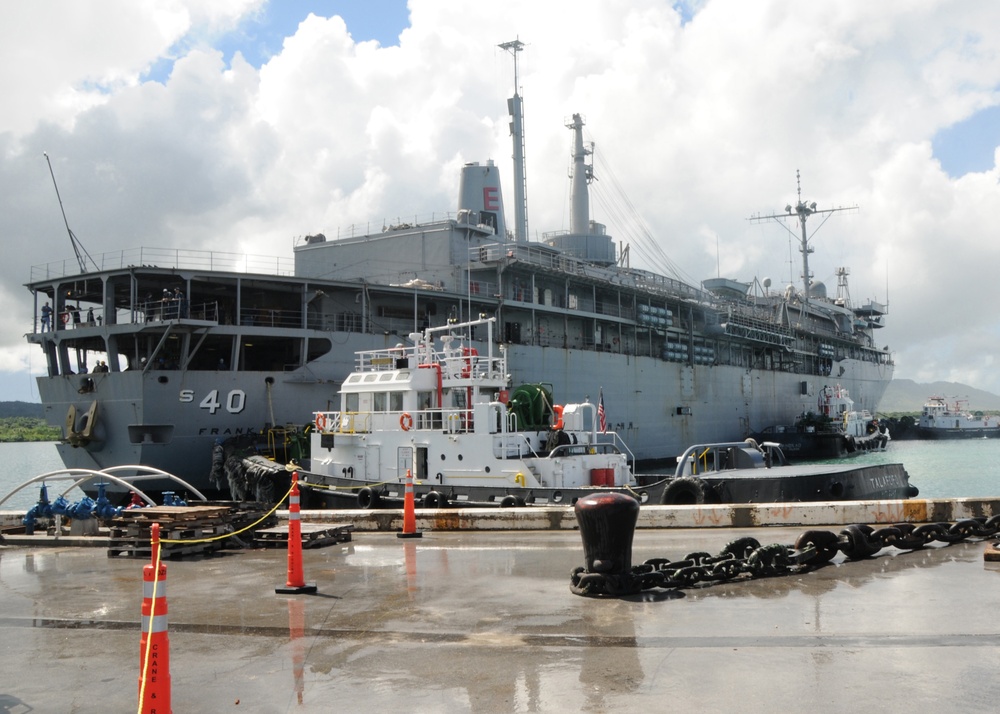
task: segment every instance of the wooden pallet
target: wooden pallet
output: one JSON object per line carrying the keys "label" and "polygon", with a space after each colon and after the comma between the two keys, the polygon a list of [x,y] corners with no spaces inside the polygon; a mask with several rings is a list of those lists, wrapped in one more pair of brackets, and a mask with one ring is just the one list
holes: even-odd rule
{"label": "wooden pallet", "polygon": [[[319,524],[301,523],[302,548],[312,548],[321,547],[352,541],[353,524]],[[256,530],[254,537],[254,544],[259,547],[282,548],[287,548],[289,532],[288,525],[278,527]]]}
{"label": "wooden pallet", "polygon": [[[160,535],[161,541],[181,540],[190,542],[182,543],[161,542],[161,557],[166,558],[215,552],[223,547],[226,539],[204,540],[233,532],[232,528],[225,524],[213,524],[201,523],[196,528],[186,523],[184,528],[175,524],[161,527]],[[152,551],[150,527],[141,528],[133,525],[123,529],[112,527],[110,533],[108,552],[109,557],[119,556],[136,557],[151,557]]]}
{"label": "wooden pallet", "polygon": [[[224,547],[243,546],[252,539],[252,532],[244,532],[239,539],[218,537],[244,529],[258,520],[269,510],[262,504],[221,503],[189,506],[159,506],[123,511],[121,515],[113,520],[109,529],[109,541],[108,556],[151,557],[151,527],[154,522],[159,524],[161,541],[189,541],[178,543],[161,542],[161,558],[210,554]],[[277,520],[273,517],[260,524],[265,525]]]}

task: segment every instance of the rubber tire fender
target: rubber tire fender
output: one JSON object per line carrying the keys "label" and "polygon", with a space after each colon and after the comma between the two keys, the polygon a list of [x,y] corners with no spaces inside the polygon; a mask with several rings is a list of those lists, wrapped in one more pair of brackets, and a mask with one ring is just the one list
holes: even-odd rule
{"label": "rubber tire fender", "polygon": [[506,495],[500,502],[500,507],[504,508],[508,508],[515,507],[519,505],[516,498],[510,495]]}
{"label": "rubber tire fender", "polygon": [[381,501],[381,497],[377,491],[369,487],[365,487],[360,490],[357,495],[358,506],[362,509],[366,510],[379,508]]}
{"label": "rubber tire fender", "polygon": [[714,490],[702,479],[688,476],[684,476],[675,479],[667,485],[661,497],[661,505],[699,505],[719,502]]}
{"label": "rubber tire fender", "polygon": [[447,507],[448,503],[447,496],[438,491],[430,491],[423,497],[423,506],[426,508],[438,509]]}

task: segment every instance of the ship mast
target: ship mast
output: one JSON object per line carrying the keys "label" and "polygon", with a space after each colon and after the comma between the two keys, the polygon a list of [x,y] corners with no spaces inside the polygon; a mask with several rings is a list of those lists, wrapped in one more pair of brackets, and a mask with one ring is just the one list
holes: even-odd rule
{"label": "ship mast", "polygon": [[498,47],[510,53],[514,61],[514,94],[508,101],[508,108],[511,119],[509,124],[513,144],[515,221],[515,241],[519,243],[527,241],[528,233],[525,158],[522,99],[519,94],[517,54],[523,49],[524,43],[517,40],[501,43]]}
{"label": "ship mast", "polygon": [[[840,207],[829,209],[818,209],[816,201],[808,204],[802,199],[800,172],[797,168],[796,174],[797,186],[797,202],[793,209],[791,204],[785,206],[785,214],[755,215],[750,217],[751,222],[761,222],[769,220],[776,220],[791,232],[784,224],[784,220],[792,216],[796,216],[800,225],[801,232],[799,249],[802,256],[803,303],[808,306],[813,274],[809,271],[808,257],[814,250],[809,244],[809,240],[825,223],[833,213],[858,210],[857,206]],[[811,236],[807,231],[807,221],[810,216],[824,214],[823,220]]]}
{"label": "ship mast", "polygon": [[593,151],[584,145],[582,133],[584,123],[581,114],[573,114],[572,119],[566,126],[573,131],[574,139],[572,159],[571,184],[571,203],[570,232],[574,234],[590,234],[589,185],[593,179],[593,167],[586,163],[587,156],[592,155]]}
{"label": "ship mast", "polygon": [[97,270],[97,265],[75,235],[69,225],[65,210],[61,198],[49,157],[47,153],[43,152],[45,158],[51,175],[66,228],[82,274],[87,273],[87,259]]}

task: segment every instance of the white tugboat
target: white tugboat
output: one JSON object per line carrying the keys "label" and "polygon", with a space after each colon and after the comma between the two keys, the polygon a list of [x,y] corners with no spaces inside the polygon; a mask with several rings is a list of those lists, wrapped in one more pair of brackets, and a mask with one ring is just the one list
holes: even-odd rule
{"label": "white tugboat", "polygon": [[949,404],[944,397],[932,396],[924,405],[917,427],[917,438],[925,439],[1000,438],[1000,417],[984,415],[980,412],[973,413],[968,410],[967,401],[958,399]]}
{"label": "white tugboat", "polygon": [[[413,474],[423,506],[567,504],[597,489],[627,490],[643,503],[660,496],[664,480],[642,488],[636,483],[627,449],[616,433],[602,428],[600,406],[591,402],[555,405],[549,388],[541,384],[523,385],[511,391],[505,346],[494,344],[494,318],[430,328],[409,335],[409,344],[359,353],[355,370],[343,381],[340,410],[315,412],[310,465],[300,478],[323,503],[372,508],[401,499],[407,471]],[[483,332],[485,354],[469,346],[477,331]]]}

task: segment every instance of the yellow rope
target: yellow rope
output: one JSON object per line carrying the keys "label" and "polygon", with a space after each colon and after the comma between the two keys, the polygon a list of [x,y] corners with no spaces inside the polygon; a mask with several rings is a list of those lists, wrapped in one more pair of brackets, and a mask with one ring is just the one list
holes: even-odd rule
{"label": "yellow rope", "polygon": [[142,684],[140,688],[137,714],[142,714],[144,695],[147,679],[151,649],[149,641],[151,637],[154,623],[157,591],[159,581],[159,572],[161,549],[157,543],[154,562],[154,578],[147,636],[145,656],[142,665]]}
{"label": "yellow rope", "polygon": [[[391,481],[383,482],[367,482],[363,484],[355,486],[330,486],[321,484],[305,483],[299,486],[320,490],[326,490],[331,491],[344,490],[348,491],[353,490],[359,490],[368,487],[374,487],[386,485],[392,485],[405,486],[405,482]],[[413,480],[414,486],[423,485],[423,481]]]}
{"label": "yellow rope", "polygon": [[253,528],[271,516],[282,504],[289,496],[291,492],[291,487],[287,493],[277,502],[273,508],[258,520],[237,531],[232,532],[206,538],[189,540],[181,539],[165,539],[161,538],[160,542],[177,544],[182,543],[192,543],[209,542],[235,536],[247,531]]}

